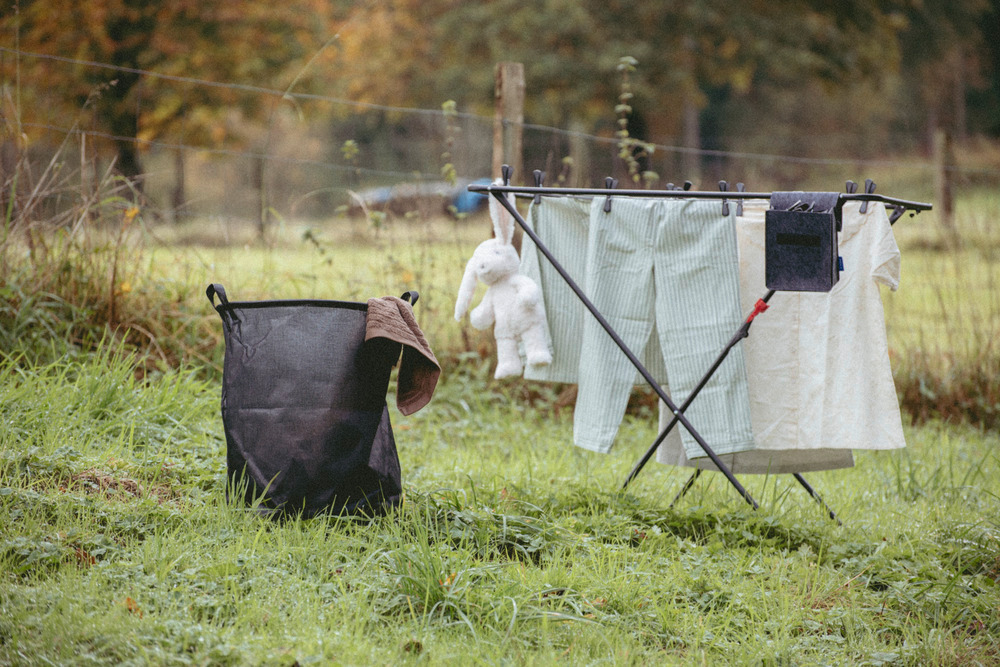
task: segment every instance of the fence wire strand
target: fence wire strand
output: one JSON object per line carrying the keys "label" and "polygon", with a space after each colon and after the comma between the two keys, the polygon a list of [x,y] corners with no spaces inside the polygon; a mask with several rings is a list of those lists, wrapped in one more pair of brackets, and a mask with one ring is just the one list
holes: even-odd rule
{"label": "fence wire strand", "polygon": [[[318,113],[305,131],[300,127],[278,133],[274,141],[255,149],[141,137],[123,136],[104,131],[29,120],[18,124],[25,129],[114,143],[130,142],[143,151],[145,161],[157,167],[146,172],[151,191],[166,191],[171,185],[155,181],[169,171],[167,154],[180,152],[193,157],[191,182],[206,187],[190,196],[191,201],[214,201],[206,192],[220,192],[220,206],[239,210],[248,193],[255,164],[273,165],[266,187],[274,191],[273,202],[301,200],[303,193],[368,188],[408,182],[442,181],[442,172],[427,170],[427,165],[441,166],[443,146],[462,182],[489,175],[494,117],[468,112],[386,105],[312,93],[284,91],[257,85],[209,80],[0,46],[0,54],[132,74],[172,83],[227,90],[255,96],[323,103],[352,109],[356,114],[335,122]],[[811,168],[827,178],[836,168],[840,174],[867,170],[906,175],[899,180],[914,181],[922,192],[930,191],[936,164],[926,159],[903,160],[813,156],[698,148],[651,142],[657,161],[652,170],[677,171],[685,156],[696,156],[720,169],[747,173],[746,181],[761,181],[784,170],[786,181],[809,175]],[[524,137],[526,171],[537,166],[556,173],[573,144],[584,144],[590,165],[576,165],[581,178],[603,171],[607,175],[620,168],[617,138],[527,122],[520,124]],[[347,158],[343,146],[354,141],[352,133],[371,134],[370,125],[383,129],[386,113],[403,118],[405,139],[378,137],[363,145],[363,158]],[[958,179],[1000,181],[1000,168],[952,164],[946,169]],[[318,140],[304,136],[326,123],[326,136]],[[327,209],[336,203],[332,198],[316,197],[315,206]],[[245,215],[254,216],[253,206],[243,206]],[[209,185],[212,180],[229,179],[230,183]],[[330,159],[339,153],[342,161]]]}

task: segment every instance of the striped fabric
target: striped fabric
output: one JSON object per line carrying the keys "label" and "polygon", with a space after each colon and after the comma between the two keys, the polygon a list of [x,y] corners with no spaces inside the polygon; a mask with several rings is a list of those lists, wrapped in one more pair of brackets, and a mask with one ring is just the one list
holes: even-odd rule
{"label": "striped fabric", "polygon": [[[627,344],[665,386],[668,375],[676,404],[683,402],[742,322],[739,304],[739,274],[733,217],[721,216],[721,202],[614,198],[611,213],[603,212],[604,199],[545,198],[541,205],[533,206],[529,218],[542,239]],[[527,244],[522,256],[522,270],[536,278],[543,290],[555,357],[552,368],[533,369],[529,378],[579,383],[574,426],[574,444],[600,453],[611,450],[633,384],[640,380],[635,369],[544,258],[539,258],[537,249]],[[688,418],[713,449],[721,454],[753,448],[743,353],[737,345],[686,413]],[[686,430],[681,434],[686,454],[692,459],[705,454]]]}
{"label": "striped fabric", "polygon": [[[531,380],[577,384],[584,320],[593,318],[555,269],[541,253],[527,235],[522,244],[520,273],[530,277],[541,287],[547,330],[553,355],[553,364],[546,366],[525,366],[524,378]],[[590,223],[591,198],[550,197],[529,208],[527,221],[553,255],[580,287],[585,287],[587,251]],[[640,357],[647,368],[661,384],[666,384],[666,373],[656,337],[652,337],[644,353]],[[645,383],[637,373],[635,383]]]}
{"label": "striped fabric", "polygon": [[[643,350],[655,325],[669,378],[672,397],[679,406],[693,389],[742,322],[739,301],[739,269],[733,216],[722,217],[720,201],[621,198],[615,200],[610,213],[603,212],[603,201],[593,200],[587,259],[587,289],[593,302],[631,349]],[[594,320],[585,320],[574,428],[574,442],[583,448],[604,452],[611,448],[627,403],[634,371],[626,358]],[[737,345],[685,414],[709,445],[720,455],[753,448],[748,392],[742,350]],[[705,456],[699,445],[685,429],[681,435],[688,458]]]}

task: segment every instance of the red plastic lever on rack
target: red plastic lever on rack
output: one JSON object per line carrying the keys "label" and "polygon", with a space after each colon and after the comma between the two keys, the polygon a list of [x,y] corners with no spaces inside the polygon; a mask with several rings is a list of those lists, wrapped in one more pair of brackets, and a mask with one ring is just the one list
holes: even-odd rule
{"label": "red plastic lever on rack", "polygon": [[747,323],[752,322],[755,317],[760,314],[767,310],[769,306],[763,299],[758,299],[751,314],[747,317],[746,321]]}

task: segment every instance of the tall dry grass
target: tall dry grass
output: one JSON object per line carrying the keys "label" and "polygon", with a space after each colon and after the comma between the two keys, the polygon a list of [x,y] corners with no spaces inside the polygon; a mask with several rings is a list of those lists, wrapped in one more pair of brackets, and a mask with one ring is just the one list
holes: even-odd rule
{"label": "tall dry grass", "polygon": [[[254,273],[239,289],[241,298],[299,297],[361,299],[414,288],[423,292],[419,312],[438,354],[451,368],[480,367],[492,358],[492,336],[453,323],[450,313],[462,266],[475,244],[490,233],[487,222],[432,220],[419,213],[397,219],[324,221],[303,232],[293,221],[281,221],[270,246],[250,245],[239,227],[213,235],[206,221],[191,221],[185,228],[158,225],[159,211],[108,166],[98,178],[86,178],[79,151],[67,141],[48,159],[34,162],[26,151],[16,151],[0,182],[0,354],[18,357],[25,363],[43,363],[63,355],[96,349],[102,339],[120,339],[139,358],[139,373],[187,365],[219,369],[221,334],[202,295],[206,281],[238,280]],[[967,421],[990,429],[1000,426],[1000,235],[994,222],[1000,214],[1000,196],[992,189],[978,186],[959,193],[957,219],[958,246],[945,241],[934,212],[901,220],[894,229],[903,252],[904,278],[899,292],[884,295],[893,367],[901,405],[917,424],[932,419]],[[526,386],[518,393],[531,399],[551,397]],[[248,270],[226,271],[227,260]],[[201,270],[192,270],[192,257],[199,257]]]}
{"label": "tall dry grass", "polygon": [[903,280],[898,293],[886,294],[885,302],[895,380],[902,407],[917,424],[934,418],[968,422],[992,429],[1000,427],[1000,232],[994,223],[1000,213],[1000,194],[985,188],[965,193],[960,199],[956,217],[956,243],[947,238],[948,233],[933,214],[908,230],[906,222],[897,223],[896,232],[903,254]]}
{"label": "tall dry grass", "polygon": [[67,141],[39,168],[15,138],[8,143],[13,152],[0,184],[0,210],[3,214],[0,232],[0,354],[31,364],[43,363],[67,354],[96,349],[102,340],[117,339],[135,352],[142,372],[197,360],[209,361],[216,339],[187,310],[188,293],[155,288],[142,292],[136,289],[148,267],[145,262],[151,208],[132,183],[114,174],[113,165],[88,183],[83,167],[69,168],[72,151]]}

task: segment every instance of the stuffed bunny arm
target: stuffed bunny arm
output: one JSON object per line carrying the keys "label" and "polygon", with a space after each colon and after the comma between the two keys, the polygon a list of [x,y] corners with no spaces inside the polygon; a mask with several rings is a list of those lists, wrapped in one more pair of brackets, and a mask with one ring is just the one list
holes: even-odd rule
{"label": "stuffed bunny arm", "polygon": [[475,256],[468,261],[459,289],[456,299],[454,317],[456,321],[460,321],[468,311],[474,294],[477,282],[477,274],[475,270]]}
{"label": "stuffed bunny arm", "polygon": [[523,309],[531,311],[541,302],[541,291],[537,284],[529,276],[519,275],[512,278],[515,282],[515,286],[518,297],[518,302]]}
{"label": "stuffed bunny arm", "polygon": [[496,316],[493,300],[493,294],[491,289],[487,289],[481,302],[469,312],[471,325],[478,330],[484,330],[495,324]]}

